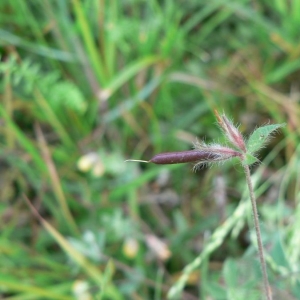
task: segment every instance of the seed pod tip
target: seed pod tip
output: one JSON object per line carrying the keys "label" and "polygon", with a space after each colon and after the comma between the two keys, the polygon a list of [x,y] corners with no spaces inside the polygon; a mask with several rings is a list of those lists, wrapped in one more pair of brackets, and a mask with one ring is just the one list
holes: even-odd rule
{"label": "seed pod tip", "polygon": [[150,161],[141,160],[131,159],[127,159],[129,160],[125,160],[125,162],[138,162],[149,163]]}

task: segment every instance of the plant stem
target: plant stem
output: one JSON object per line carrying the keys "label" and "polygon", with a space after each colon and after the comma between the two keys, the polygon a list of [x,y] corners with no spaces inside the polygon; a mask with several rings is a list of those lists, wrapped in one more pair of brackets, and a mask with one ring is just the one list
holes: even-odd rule
{"label": "plant stem", "polygon": [[253,217],[255,228],[258,246],[258,250],[259,254],[261,268],[262,270],[264,285],[265,292],[267,300],[272,300],[272,296],[271,291],[269,284],[267,272],[265,259],[264,257],[263,248],[260,229],[257,209],[256,202],[253,189],[249,167],[248,165],[243,165],[246,177],[246,179],[249,191],[252,207]]}

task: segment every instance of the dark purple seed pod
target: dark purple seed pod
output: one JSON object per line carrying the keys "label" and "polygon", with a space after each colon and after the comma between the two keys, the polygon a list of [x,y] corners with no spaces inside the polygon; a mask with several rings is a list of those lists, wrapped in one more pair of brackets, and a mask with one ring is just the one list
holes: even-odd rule
{"label": "dark purple seed pod", "polygon": [[175,164],[191,162],[195,162],[208,160],[215,159],[219,157],[219,155],[206,151],[192,150],[188,150],[190,151],[171,152],[161,153],[154,156],[149,162],[156,164]]}

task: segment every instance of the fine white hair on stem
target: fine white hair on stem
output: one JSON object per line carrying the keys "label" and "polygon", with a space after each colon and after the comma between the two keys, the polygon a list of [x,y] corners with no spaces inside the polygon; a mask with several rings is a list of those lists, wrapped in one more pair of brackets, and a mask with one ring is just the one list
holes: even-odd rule
{"label": "fine white hair on stem", "polygon": [[215,143],[207,144],[203,141],[196,141],[194,145],[195,149],[196,150],[205,151],[211,154],[207,159],[199,161],[196,163],[193,169],[195,171],[199,170],[208,165],[211,165],[215,163],[223,163],[226,161],[235,157],[241,157],[242,153],[233,149],[232,148]]}
{"label": "fine white hair on stem", "polygon": [[228,161],[233,159],[236,157],[230,156],[232,157],[224,158],[216,158],[213,160],[207,161],[209,160],[204,161],[200,161],[195,164],[193,168],[193,171],[196,172],[203,169],[203,168],[208,167],[210,168],[211,167],[215,164],[220,165],[222,165]]}

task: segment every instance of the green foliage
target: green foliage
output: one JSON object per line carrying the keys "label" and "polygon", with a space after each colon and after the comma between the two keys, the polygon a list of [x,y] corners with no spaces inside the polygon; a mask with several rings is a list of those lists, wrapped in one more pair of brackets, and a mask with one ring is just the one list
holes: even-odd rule
{"label": "green foliage", "polygon": [[270,124],[272,125],[268,125],[257,128],[250,136],[247,142],[247,150],[252,154],[256,152],[265,145],[270,138],[270,135],[280,128],[286,125],[284,124]]}
{"label": "green foliage", "polygon": [[[233,285],[238,279],[230,268],[240,270],[240,260],[256,260],[254,248],[249,242],[247,231],[251,216],[242,179],[234,170],[240,167],[226,163],[218,172],[214,167],[194,174],[191,167],[175,165],[165,167],[130,165],[123,162],[129,157],[148,159],[158,152],[188,150],[197,137],[215,140],[220,135],[214,125],[213,109],[223,110],[240,123],[241,132],[252,131],[257,124],[288,122],[280,142],[262,151],[260,158],[264,164],[254,164],[252,172],[264,227],[263,237],[268,249],[271,284],[279,299],[286,299],[276,287],[297,298],[299,294],[300,243],[299,238],[300,203],[299,199],[299,176],[300,112],[296,89],[299,75],[299,1],[241,1],[82,1],[76,0],[44,1],[0,0],[1,96],[0,111],[1,223],[0,252],[0,298],[11,299],[128,299],[165,299],[171,285],[183,274],[186,281],[172,288],[186,297],[226,299],[233,295]],[[252,156],[266,139],[261,137],[272,133],[282,125],[266,125],[266,132],[254,131],[247,144]],[[79,161],[92,153],[95,159],[88,170],[79,169]],[[245,289],[255,291],[261,280],[256,276],[251,283],[243,282]],[[198,267],[207,262],[207,275],[204,283]],[[37,209],[41,219],[25,204],[25,195]],[[167,248],[172,255],[166,260],[161,258],[160,251]],[[147,238],[152,235],[158,238],[152,245]],[[238,261],[228,261],[228,257],[239,257]],[[254,158],[249,155],[246,161],[251,164]],[[186,282],[190,288],[183,290]]]}
{"label": "green foliage", "polygon": [[224,278],[226,283],[227,289],[226,293],[227,295],[227,299],[241,299],[239,300],[246,299],[257,300],[261,299],[261,294],[259,290],[256,285],[257,282],[256,279],[259,274],[253,267],[253,262],[249,262],[246,258],[245,261],[239,264],[238,261],[233,259],[226,259],[223,270]]}
{"label": "green foliage", "polygon": [[245,159],[243,160],[243,164],[247,165],[251,165],[257,162],[258,160],[257,158],[248,153],[245,155]]}
{"label": "green foliage", "polygon": [[[66,81],[62,80],[59,71],[55,70],[51,72],[43,72],[40,65],[36,63],[32,63],[29,59],[25,59],[22,63],[18,63],[15,57],[11,56],[8,61],[0,64],[0,74],[2,75],[7,74],[6,80],[9,80],[18,94],[28,98],[38,89],[48,101],[49,105],[55,110],[57,114],[61,110],[69,109],[81,114],[85,112],[87,104],[84,99],[82,93],[75,84],[70,81]],[[47,116],[43,117],[47,120]]]}

